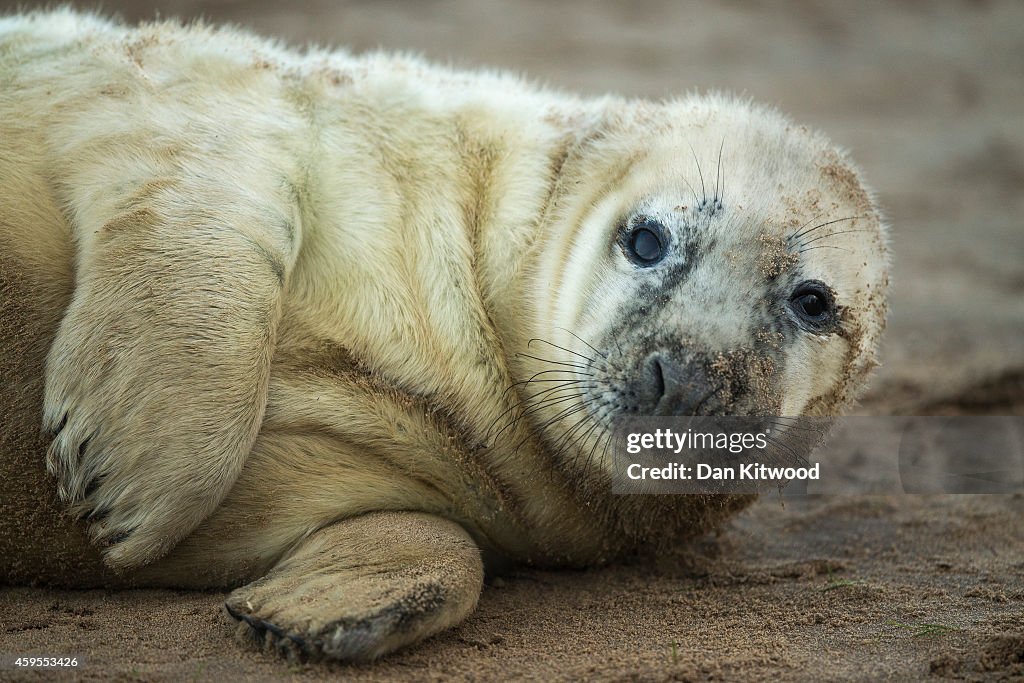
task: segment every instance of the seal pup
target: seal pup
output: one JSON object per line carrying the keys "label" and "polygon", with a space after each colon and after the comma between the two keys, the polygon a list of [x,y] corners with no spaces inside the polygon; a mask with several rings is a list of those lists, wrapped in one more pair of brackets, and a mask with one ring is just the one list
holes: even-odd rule
{"label": "seal pup", "polygon": [[609,491],[608,427],[618,415],[832,415],[849,406],[866,380],[884,320],[888,249],[878,210],[847,157],[820,135],[750,102],[712,94],[659,102],[613,98],[583,99],[533,86],[506,74],[458,72],[399,55],[293,51],[237,30],[165,22],[129,27],[64,10],[0,19],[0,413],[5,416],[0,445],[0,583],[234,588],[225,607],[240,631],[284,652],[347,659],[372,659],[458,623],[476,607],[486,565],[594,566],[636,551],[655,552],[712,528],[751,501],[747,496],[613,496]]}

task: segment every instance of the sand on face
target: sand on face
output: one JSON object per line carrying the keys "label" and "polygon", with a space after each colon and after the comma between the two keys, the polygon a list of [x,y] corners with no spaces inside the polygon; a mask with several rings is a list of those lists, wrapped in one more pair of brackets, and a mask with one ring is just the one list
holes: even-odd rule
{"label": "sand on face", "polygon": [[[572,90],[658,96],[696,88],[729,89],[775,104],[796,120],[821,129],[852,152],[893,224],[894,265],[890,325],[882,349],[882,362],[860,412],[886,414],[1024,414],[1024,265],[1024,236],[1019,217],[1024,214],[1024,91],[1018,86],[1024,43],[1024,8],[1015,3],[925,4],[906,9],[819,2],[780,12],[767,6],[648,3],[426,3],[304,4],[304,15],[277,3],[181,2],[161,3],[161,12],[238,22],[300,43],[310,39],[353,46],[422,50],[430,58],[514,68]],[[219,610],[225,594],[166,591],[61,591],[25,588],[0,589],[0,653],[80,654],[89,662],[79,673],[87,679],[160,680],[289,676],[312,680],[349,676],[357,680],[537,678],[543,680],[614,679],[814,679],[821,670],[836,678],[1010,677],[1024,674],[1024,495],[1010,496],[856,497],[793,501],[764,498],[723,532],[658,563],[580,572],[519,572],[486,589],[478,613],[451,632],[371,666],[293,666],[235,645],[232,626]],[[142,3],[107,2],[130,20],[153,15]]]}

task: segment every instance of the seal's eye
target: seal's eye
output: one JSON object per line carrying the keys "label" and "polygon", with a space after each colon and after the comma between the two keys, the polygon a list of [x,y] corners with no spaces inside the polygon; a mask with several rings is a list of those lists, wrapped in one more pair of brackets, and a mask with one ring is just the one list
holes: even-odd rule
{"label": "seal's eye", "polygon": [[830,290],[824,283],[817,281],[805,281],[798,285],[790,298],[790,308],[796,316],[799,322],[815,331],[823,331],[832,325],[835,319],[834,299]]}
{"label": "seal's eye", "polygon": [[647,266],[653,265],[661,260],[665,253],[663,233],[664,229],[659,223],[648,220],[636,225],[626,236],[626,249],[629,256],[640,265]]}
{"label": "seal's eye", "polygon": [[818,294],[812,292],[801,294],[795,302],[799,307],[804,317],[816,319],[822,317],[826,311],[826,303]]}

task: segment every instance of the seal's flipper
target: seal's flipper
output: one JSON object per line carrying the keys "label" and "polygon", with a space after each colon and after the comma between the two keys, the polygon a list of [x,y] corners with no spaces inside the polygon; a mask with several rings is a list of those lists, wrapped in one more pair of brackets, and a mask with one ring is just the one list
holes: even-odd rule
{"label": "seal's flipper", "polygon": [[347,660],[372,659],[428,637],[461,622],[475,607],[483,584],[483,567],[480,552],[468,534],[457,523],[427,514],[406,512],[378,512],[343,521],[313,533],[263,578],[233,592],[225,604],[228,614],[239,622],[239,636],[249,639],[256,638],[268,649],[290,655]]}
{"label": "seal's flipper", "polygon": [[259,430],[267,399],[268,381],[284,284],[298,248],[295,221],[284,190],[258,198],[181,174],[126,191],[120,212],[83,217],[74,225],[77,248],[75,290],[47,359],[43,427],[53,438],[46,460],[62,499],[87,521],[92,539],[105,547],[105,561],[118,570],[157,560],[210,514],[237,478]]}

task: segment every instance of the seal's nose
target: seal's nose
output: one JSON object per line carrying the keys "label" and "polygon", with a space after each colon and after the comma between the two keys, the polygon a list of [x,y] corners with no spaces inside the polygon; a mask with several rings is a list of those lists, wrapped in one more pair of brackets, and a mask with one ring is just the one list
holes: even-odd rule
{"label": "seal's nose", "polygon": [[691,361],[680,361],[665,351],[656,351],[648,356],[643,364],[644,372],[644,393],[651,415],[667,415],[686,416],[707,414],[710,409],[709,400],[716,392],[716,387],[711,386],[708,375],[700,363]]}

